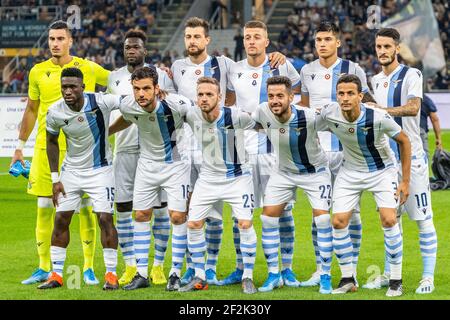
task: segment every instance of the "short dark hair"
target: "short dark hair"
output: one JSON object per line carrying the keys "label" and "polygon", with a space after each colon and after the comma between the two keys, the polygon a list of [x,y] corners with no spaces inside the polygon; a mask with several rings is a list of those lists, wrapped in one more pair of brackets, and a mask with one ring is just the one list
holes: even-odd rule
{"label": "short dark hair", "polygon": [[285,86],[290,93],[292,89],[292,83],[290,79],[288,77],[284,76],[274,76],[269,78],[268,77],[266,84],[267,84],[267,88],[271,85],[285,85]]}
{"label": "short dark hair", "polygon": [[340,30],[339,26],[332,22],[327,20],[322,20],[324,21],[321,21],[315,33],[315,35],[319,32],[331,32],[336,36],[334,37],[339,38],[340,34]]}
{"label": "short dark hair", "polygon": [[336,87],[336,89],[338,85],[342,83],[352,83],[356,84],[358,89],[358,93],[361,93],[362,91],[362,86],[361,81],[358,76],[357,76],[353,74],[345,74],[340,77],[337,82]]}
{"label": "short dark hair", "polygon": [[205,30],[204,31],[205,36],[209,36],[209,22],[205,20],[198,17],[192,17],[188,19],[185,24],[185,28],[192,28],[201,27]]}
{"label": "short dark hair", "polygon": [[153,84],[155,87],[157,83],[158,85],[158,74],[156,68],[152,67],[145,66],[134,70],[131,76],[131,81],[138,80],[146,79],[147,78],[152,79]]}
{"label": "short dark hair", "polygon": [[66,22],[62,20],[58,20],[54,22],[49,26],[49,30],[52,30],[65,29],[67,33],[71,36],[71,31],[67,23],[68,22]]}
{"label": "short dark hair", "polygon": [[80,78],[82,81],[83,79],[83,74],[81,70],[77,68],[73,68],[74,67],[70,68],[66,68],[62,70],[61,74],[61,78],[66,77],[73,77]]}
{"label": "short dark hair", "polygon": [[376,33],[376,37],[380,37],[378,36],[384,37],[388,37],[392,38],[395,42],[397,44],[401,43],[400,42],[400,34],[396,29],[392,28],[382,28]]}
{"label": "short dark hair", "polygon": [[129,38],[138,38],[142,40],[145,46],[147,40],[147,36],[146,36],[145,32],[139,29],[131,29],[126,32],[124,40],[128,39]]}
{"label": "short dark hair", "polygon": [[245,23],[244,28],[244,29],[249,28],[257,28],[264,29],[267,33],[267,26],[264,22],[257,20],[252,20]]}
{"label": "short dark hair", "polygon": [[217,79],[210,77],[200,77],[197,81],[197,86],[204,83],[212,84],[216,86],[217,86],[219,94],[220,92],[220,84]]}

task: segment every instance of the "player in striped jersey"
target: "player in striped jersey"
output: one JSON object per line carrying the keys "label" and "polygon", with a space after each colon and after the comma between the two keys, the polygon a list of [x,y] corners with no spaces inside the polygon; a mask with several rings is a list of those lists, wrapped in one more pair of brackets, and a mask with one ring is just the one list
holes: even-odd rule
{"label": "player in striped jersey", "polygon": [[[271,66],[265,50],[269,43],[266,24],[259,21],[250,21],[245,24],[244,31],[244,42],[247,58],[233,65],[230,71],[230,84],[229,89],[235,91],[236,101],[236,106],[242,110],[250,113],[254,111],[260,103],[267,101],[267,90],[266,83],[269,78],[275,75],[283,75],[288,77],[291,81],[295,90],[299,90],[300,78],[298,73],[289,61],[275,67]],[[275,164],[275,158],[272,152],[272,147],[264,132],[246,131],[246,147],[253,169],[253,176],[255,192],[255,207],[262,207],[262,197],[269,177]],[[283,212],[280,222],[280,231],[282,259],[282,277],[286,286],[299,286],[292,269],[292,261],[295,235],[294,228],[294,222],[292,214],[292,204],[288,204]],[[239,282],[242,274],[242,267],[240,254],[239,241],[235,238],[237,258],[237,268],[233,273],[223,280],[222,284],[230,284]],[[238,235],[238,231],[235,225],[234,235]]]}
{"label": "player in striped jersey", "polygon": [[[114,153],[115,197],[117,216],[117,225],[119,241],[126,267],[125,272],[119,280],[120,285],[128,284],[133,278],[136,272],[136,262],[133,241],[132,204],[134,182],[139,154],[139,142],[137,126],[133,125],[128,128],[116,133]],[[127,65],[112,72],[109,77],[107,91],[112,94],[123,95],[130,95],[134,93],[131,83],[131,75],[134,70],[144,66],[151,66],[143,63],[147,52],[145,48],[146,36],[143,31],[131,29],[126,33],[123,47],[125,60]],[[162,206],[153,207],[154,220],[152,228],[155,240],[155,257],[150,274],[153,284],[165,284],[167,281],[164,275],[163,268],[164,257],[170,233],[170,223],[167,208],[167,203],[162,203]],[[157,67],[159,88],[170,92],[174,92],[173,82],[165,72]],[[115,119],[120,116],[120,111],[113,111],[112,115]]]}
{"label": "player in striped jersey", "polygon": [[[244,130],[253,128],[255,124],[250,115],[235,108],[221,107],[220,83],[214,78],[202,77],[197,82],[197,101],[198,107],[191,108],[186,115],[186,121],[192,128],[196,137],[200,143],[203,157],[200,174],[190,202],[188,228],[188,245],[195,267],[195,276],[192,281],[180,289],[180,291],[187,291],[207,289],[204,257],[206,248],[205,237],[203,227],[205,219],[218,212],[210,210],[215,203],[224,201],[230,204],[233,216],[238,221],[244,268],[242,279],[242,289],[244,293],[250,294],[258,292],[253,283],[253,271],[256,255],[256,246],[257,238],[252,222],[254,193],[250,167],[246,162],[246,156],[244,142]],[[222,220],[221,214],[213,217],[218,220]]]}
{"label": "player in striped jersey", "polygon": [[[197,93],[195,84],[199,78],[206,76],[215,78],[219,83],[222,94],[221,103],[230,106],[235,103],[235,93],[226,89],[230,82],[229,73],[234,61],[224,56],[210,56],[207,51],[208,44],[211,40],[209,33],[209,23],[206,21],[197,17],[192,17],[187,20],[184,32],[185,48],[188,56],[182,59],[176,60],[172,66],[173,79],[178,93],[188,98],[193,101],[197,101]],[[206,279],[209,284],[218,284],[216,276],[216,267],[218,255],[221,243],[223,228],[222,220],[214,220],[215,215],[220,217],[223,205],[220,201],[213,205],[211,214],[206,220],[206,235],[207,251],[208,255],[206,267]],[[189,125],[185,123],[184,127],[185,131],[183,138],[186,150],[191,159],[191,171],[190,188],[192,192],[199,174],[199,170],[202,162],[201,151]],[[187,270],[181,280],[182,284],[186,284],[190,282],[194,275],[194,268],[188,254],[187,259]],[[269,57],[270,64],[274,67],[285,60],[284,56],[278,53],[271,53]],[[235,221],[234,231],[235,241],[239,241],[239,230]]]}
{"label": "player in striped jersey", "polygon": [[[46,119],[47,125],[47,152],[53,185],[53,202],[56,207],[56,213],[51,245],[51,257],[53,271],[46,283],[40,285],[38,289],[49,289],[63,286],[63,271],[67,248],[70,238],[69,227],[73,213],[78,210],[84,193],[92,199],[93,205],[93,210],[97,215],[101,231],[101,239],[106,270],[104,290],[113,290],[119,287],[116,273],[118,240],[117,233],[113,220],[114,180],[111,157],[108,140],[108,129],[111,110],[119,108],[121,96],[97,94],[84,94],[83,73],[77,68],[67,68],[61,72],[61,89],[63,98],[55,103],[49,108]],[[61,130],[65,133],[67,144],[67,153],[64,159],[60,177],[58,172],[59,154],[58,136]]]}
{"label": "player in striped jersey", "polygon": [[[340,31],[338,26],[331,22],[326,21],[322,21],[315,33],[315,45],[319,58],[303,67],[300,73],[301,81],[301,104],[315,109],[319,109],[324,105],[336,101],[336,84],[340,76],[344,74],[356,74],[360,79],[363,86],[363,91],[364,95],[363,102],[370,101],[374,101],[369,92],[365,73],[358,64],[338,57],[338,49],[340,46]],[[328,157],[333,180],[342,164],[343,157],[342,148],[336,136],[328,131],[322,131],[318,133],[320,142]],[[356,280],[356,271],[362,232],[362,228],[360,214],[358,205],[352,216],[350,224],[351,236],[353,247],[353,265],[355,278]],[[320,276],[321,264],[317,241],[317,228],[313,218],[312,227],[312,236],[316,257],[316,263],[317,271],[307,280],[301,283],[302,286],[314,286],[320,283]]]}
{"label": "player in striped jersey", "polygon": [[140,155],[136,172],[133,196],[133,208],[136,213],[134,235],[134,239],[137,267],[137,273],[131,282],[122,288],[126,290],[133,290],[148,287],[149,283],[147,275],[148,263],[148,255],[151,235],[149,222],[152,215],[152,208],[160,203],[159,196],[162,188],[167,192],[169,214],[173,225],[172,238],[172,267],[166,289],[170,291],[178,290],[180,286],[180,274],[184,256],[187,249],[187,225],[186,221],[189,175],[190,167],[179,152],[178,145],[186,111],[191,102],[185,97],[170,93],[163,101],[155,96],[159,93],[158,74],[154,68],[142,67],[133,72],[131,78],[135,102],[131,104],[121,104],[120,109],[122,114],[111,127],[112,134],[134,123],[138,126],[140,149]]}
{"label": "player in striped jersey", "polygon": [[[400,296],[402,292],[402,253],[403,245],[402,236],[396,215],[398,204],[404,204],[408,196],[411,159],[411,145],[407,136],[396,122],[385,112],[370,108],[361,102],[363,97],[361,82],[356,75],[344,75],[337,81],[337,95],[338,103],[332,103],[322,108],[321,115],[326,122],[329,128],[339,139],[343,146],[344,161],[335,180],[333,194],[333,247],[341,270],[342,276],[338,288],[333,290],[332,294],[340,294],[356,290],[356,283],[352,267],[353,248],[349,232],[349,223],[354,207],[358,204],[362,191],[371,191],[375,198],[384,232],[385,250],[391,269],[388,289],[386,296]],[[403,180],[397,185],[397,169],[386,135],[400,144]]]}
{"label": "player in striped jersey", "polygon": [[[423,294],[431,293],[434,289],[434,274],[436,261],[437,243],[437,238],[434,224],[429,183],[428,160],[423,148],[420,137],[420,109],[423,90],[423,81],[421,71],[399,64],[397,56],[399,49],[400,36],[397,30],[391,28],[379,29],[376,38],[376,52],[383,71],[373,77],[372,84],[378,107],[384,108],[403,129],[411,141],[412,149],[412,158],[410,188],[411,195],[400,211],[399,215],[406,211],[410,219],[416,221],[419,229],[420,250],[423,262],[423,275],[416,293]],[[366,288],[377,288],[387,285],[387,279],[390,272],[389,265],[385,263],[385,274],[376,279],[373,283],[367,283]],[[398,159],[399,147],[395,142],[391,140],[391,147]],[[405,179],[399,170],[399,180]]]}
{"label": "player in striped jersey", "polygon": [[[27,279],[21,282],[25,284],[33,284],[47,279],[51,268],[50,251],[51,239],[55,210],[51,200],[52,190],[52,185],[46,152],[46,115],[49,106],[62,98],[60,88],[61,82],[60,77],[63,69],[69,67],[79,68],[83,73],[83,78],[86,92],[95,92],[96,84],[105,86],[107,82],[109,71],[104,69],[99,65],[86,59],[70,55],[70,51],[73,41],[70,29],[65,21],[55,21],[50,25],[48,33],[48,43],[52,58],[37,64],[30,71],[29,76],[28,99],[27,106],[22,119],[19,137],[19,146],[13,155],[12,164],[18,160],[23,162],[22,148],[30,135],[37,121],[38,125],[36,140],[28,184],[28,193],[37,196],[36,237],[37,250],[39,257],[39,268]],[[79,215],[80,229],[84,259],[83,276],[84,282],[89,285],[95,285],[99,283],[94,273],[94,256],[96,240],[96,222],[91,210],[90,200],[86,197],[82,202]],[[64,158],[66,148],[64,135],[60,134],[60,161]]]}
{"label": "player in striped jersey", "polygon": [[331,278],[330,274],[332,250],[331,229],[329,210],[331,203],[331,175],[328,165],[328,160],[318,141],[317,131],[324,126],[317,122],[316,111],[308,108],[296,106],[292,104],[294,96],[290,79],[284,76],[275,76],[267,80],[268,101],[260,105],[252,114],[254,120],[263,127],[275,150],[278,166],[275,172],[271,175],[264,193],[264,208],[261,216],[262,226],[262,243],[269,270],[269,276],[259,291],[266,292],[282,286],[283,282],[278,265],[278,252],[280,244],[280,229],[279,220],[287,203],[296,198],[297,187],[301,188],[307,195],[313,209],[314,219],[317,223],[319,232],[318,236],[319,242],[320,257],[323,265],[321,277],[320,293],[331,293]]}

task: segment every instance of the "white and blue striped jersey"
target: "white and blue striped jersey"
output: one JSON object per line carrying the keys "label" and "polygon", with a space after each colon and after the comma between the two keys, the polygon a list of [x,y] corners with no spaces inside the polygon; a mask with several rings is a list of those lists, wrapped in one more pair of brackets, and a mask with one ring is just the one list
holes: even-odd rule
{"label": "white and blue striped jersey", "polygon": [[[236,95],[236,106],[246,112],[251,113],[255,111],[259,104],[268,101],[266,80],[275,75],[287,76],[291,81],[294,88],[300,84],[300,76],[291,63],[287,61],[276,69],[271,69],[267,55],[264,63],[257,67],[249,66],[247,58],[233,65],[230,72],[230,84],[228,89],[234,91]],[[271,153],[271,146],[265,135],[266,134],[248,131],[246,134],[246,147],[250,155],[251,154]]]}
{"label": "white and blue striped jersey", "polygon": [[74,111],[67,106],[63,99],[58,100],[49,109],[47,115],[47,131],[51,134],[58,135],[61,129],[66,136],[67,146],[67,152],[62,166],[62,170],[69,171],[94,169],[111,165],[111,153],[108,138],[110,116],[111,110],[118,109],[122,98],[115,95],[95,93],[84,93],[84,104],[82,108],[79,112]]}
{"label": "white and blue striped jersey", "polygon": [[[366,75],[362,68],[357,63],[339,58],[334,64],[328,68],[326,68],[320,64],[320,60],[318,59],[306,65],[302,68],[300,73],[301,83],[301,94],[309,96],[309,101],[310,107],[315,109],[320,108],[325,105],[337,101],[336,86],[339,77],[344,74],[354,74],[358,76],[362,84],[362,92],[365,93],[369,91],[367,83]],[[337,138],[329,132],[324,131],[319,133],[319,139],[325,151],[341,151],[342,149]]]}
{"label": "white and blue striped jersey", "polygon": [[[126,66],[123,67],[111,72],[108,79],[107,92],[118,95],[133,95],[133,90],[131,82],[131,74]],[[139,148],[138,131],[136,126],[133,124],[127,129],[120,131],[115,134],[115,145],[114,152],[139,153]],[[175,89],[172,81],[167,74],[167,73],[159,68],[156,68],[158,75],[158,84],[160,88],[171,93],[175,93]],[[120,114],[119,110],[112,113],[112,121],[118,118]],[[152,67],[148,64],[145,64],[146,67]]]}
{"label": "white and blue striped jersey", "polygon": [[150,160],[171,163],[181,160],[180,151],[178,145],[182,131],[185,116],[188,109],[192,106],[192,102],[183,96],[172,94],[168,94],[164,100],[157,100],[157,105],[152,112],[148,112],[142,109],[134,100],[134,96],[126,96],[120,105],[120,110],[125,120],[135,123],[138,128],[140,151],[140,157]]}
{"label": "white and blue striped jersey", "polygon": [[186,120],[192,129],[196,138],[200,143],[202,152],[203,160],[200,171],[200,177],[215,184],[219,180],[224,179],[228,179],[250,174],[250,168],[247,163],[248,157],[245,150],[244,139],[244,130],[252,129],[255,124],[250,115],[235,108],[222,107],[218,117],[213,123],[205,120],[199,107],[194,107],[187,112]]}
{"label": "white and blue striped jersey", "polygon": [[328,160],[326,155],[318,141],[317,131],[326,129],[325,124],[321,117],[317,115],[315,110],[294,105],[290,106],[292,114],[289,120],[282,124],[273,114],[267,102],[260,105],[252,114],[253,119],[263,127],[274,148],[280,170],[295,173],[313,173],[325,170],[328,166]]}
{"label": "white and blue striped jersey", "polygon": [[359,117],[353,122],[348,122],[344,117],[338,103],[334,102],[323,107],[321,111],[321,115],[328,127],[339,139],[342,144],[344,157],[343,166],[348,169],[363,172],[371,172],[383,169],[395,165],[395,160],[390,148],[387,136],[391,138],[395,137],[401,132],[401,128],[388,113],[382,110],[369,108],[365,104],[361,104],[361,112]]}
{"label": "white and blue striped jersey", "polygon": [[[221,104],[223,105],[225,100],[228,80],[228,74],[231,67],[235,62],[232,60],[224,56],[209,56],[201,63],[197,64],[193,63],[189,57],[177,60],[173,63],[171,68],[173,75],[173,80],[177,93],[186,97],[193,101],[197,101],[197,80],[203,76],[215,78],[220,84],[220,89],[222,96]],[[197,142],[193,137],[192,129],[186,124],[184,128],[185,132],[182,143],[190,145],[186,147],[190,150],[198,150],[200,147]]]}
{"label": "white and blue striped jersey", "polygon": [[[396,107],[406,105],[408,100],[412,98],[417,97],[422,99],[423,95],[422,73],[417,69],[408,67],[404,65],[400,64],[388,77],[382,72],[376,75],[372,79],[372,85],[374,92],[374,98],[379,105],[387,107]],[[423,146],[420,136],[420,110],[415,117],[394,117],[394,119],[403,129],[411,141],[411,145],[412,157],[420,159],[424,156]],[[395,154],[397,159],[399,159],[399,151],[397,143],[391,139],[391,147]]]}

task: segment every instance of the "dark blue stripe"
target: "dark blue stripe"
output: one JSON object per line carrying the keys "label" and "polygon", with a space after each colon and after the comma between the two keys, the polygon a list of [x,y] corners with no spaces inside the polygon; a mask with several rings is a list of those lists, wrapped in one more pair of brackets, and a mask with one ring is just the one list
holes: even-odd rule
{"label": "dark blue stripe", "polygon": [[368,128],[366,138],[366,144],[369,151],[372,156],[376,166],[378,170],[384,169],[385,165],[378,151],[375,146],[374,131],[374,110],[369,108],[366,108],[365,113],[366,111],[365,127]]}
{"label": "dark blue stripe", "polygon": [[[293,134],[298,135],[297,140],[297,147],[299,154],[300,159],[302,164],[308,173],[316,173],[315,167],[309,162],[308,154],[306,149],[307,131],[307,123],[305,114],[303,110],[299,110],[295,108],[293,108],[296,112],[296,125],[297,129],[301,129],[299,133],[297,131]],[[291,128],[291,137],[293,130]]]}
{"label": "dark blue stripe", "polygon": [[180,159],[178,153],[176,150],[176,141],[177,143],[176,137],[175,120],[172,111],[166,101],[160,101],[162,110],[157,112],[158,116],[158,121],[163,138],[166,152],[166,156],[165,161],[168,162],[172,162],[176,158]]}
{"label": "dark blue stripe", "polygon": [[221,78],[221,73],[218,61],[216,57],[214,55],[211,60],[211,70],[213,70],[214,74],[213,72],[212,77],[218,81],[220,84]]}
{"label": "dark blue stripe", "polygon": [[[223,131],[222,137],[227,139],[223,141],[224,145],[223,149],[224,151],[232,149],[232,163],[227,162],[227,156],[226,151],[223,156],[227,166],[229,169],[227,173],[227,177],[236,177],[242,175],[242,170],[237,151],[235,133],[232,116],[232,109],[225,107],[223,109],[224,114],[223,118],[224,122],[224,127],[229,129],[221,128],[219,129]],[[225,134],[225,129],[227,131]]]}
{"label": "dark blue stripe", "polygon": [[349,64],[350,66],[349,60],[346,60],[342,59],[341,69],[340,73],[343,74],[343,73],[348,74],[349,72]]}
{"label": "dark blue stripe", "polygon": [[[86,110],[86,116],[88,120],[89,125],[93,134],[95,142],[94,153],[94,168],[104,167],[108,165],[108,162],[106,158],[106,135],[104,119],[101,110],[97,104],[94,94],[87,94],[89,101],[89,110]],[[91,112],[95,112],[95,117],[90,113]],[[95,119],[96,128],[94,128],[94,121]]]}

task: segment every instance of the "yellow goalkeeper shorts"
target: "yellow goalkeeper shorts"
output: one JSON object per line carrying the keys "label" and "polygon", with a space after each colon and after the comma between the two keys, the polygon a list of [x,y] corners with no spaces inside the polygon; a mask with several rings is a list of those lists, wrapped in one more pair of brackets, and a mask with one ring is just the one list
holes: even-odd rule
{"label": "yellow goalkeeper shorts", "polygon": [[[46,149],[39,148],[35,148],[33,157],[31,161],[31,165],[27,192],[32,195],[44,197],[48,197],[52,196],[52,183],[49,164],[47,156]],[[66,153],[66,150],[60,150],[59,159],[59,171]]]}

